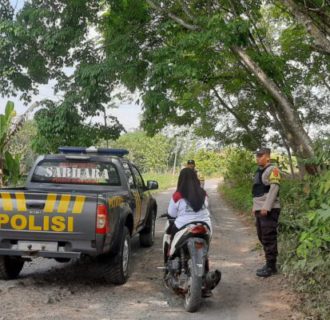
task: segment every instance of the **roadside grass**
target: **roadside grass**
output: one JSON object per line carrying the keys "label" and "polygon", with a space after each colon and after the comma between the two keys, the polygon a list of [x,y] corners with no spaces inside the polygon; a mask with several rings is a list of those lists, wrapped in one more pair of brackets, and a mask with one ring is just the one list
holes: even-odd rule
{"label": "roadside grass", "polygon": [[[142,174],[142,175],[145,182],[146,184],[148,180],[153,180],[157,181],[159,185],[159,189],[157,190],[153,190],[152,193],[164,191],[170,188],[175,188],[177,184],[178,177],[178,173],[177,172],[174,176],[172,173],[161,173],[150,172]],[[213,174],[205,177],[205,181],[206,180],[214,178],[219,178],[219,174]]]}
{"label": "roadside grass", "polygon": [[178,177],[177,175],[173,175],[170,173],[161,173],[150,172],[142,174],[142,175],[146,184],[148,180],[154,180],[158,182],[159,188],[158,190],[154,190],[151,192],[158,192],[163,191],[176,186]]}
{"label": "roadside grass", "polygon": [[252,199],[251,195],[250,186],[244,185],[237,186],[233,186],[229,184],[224,183],[220,183],[218,188],[219,192],[223,195],[229,204],[234,208],[244,213],[250,213],[252,209]]}

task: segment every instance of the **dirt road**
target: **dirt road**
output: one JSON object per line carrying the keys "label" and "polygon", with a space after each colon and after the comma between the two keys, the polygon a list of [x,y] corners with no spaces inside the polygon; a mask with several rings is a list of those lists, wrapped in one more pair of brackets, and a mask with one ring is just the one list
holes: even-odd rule
{"label": "dirt road", "polygon": [[[110,320],[125,319],[195,319],[248,320],[265,319],[269,320],[304,319],[289,308],[294,300],[294,296],[284,289],[284,281],[281,275],[266,279],[258,279],[255,275],[255,269],[263,263],[261,252],[255,249],[257,242],[254,228],[247,224],[226,205],[216,191],[217,180],[209,180],[206,186],[210,199],[214,233],[210,252],[211,268],[221,269],[224,279],[214,291],[213,297],[205,300],[199,312],[194,314],[187,314],[183,309],[183,301],[162,285],[162,270],[158,269],[162,264],[161,240],[165,221],[159,219],[157,223],[156,242],[152,248],[146,249],[140,248],[137,239],[133,239],[133,253],[132,274],[127,284],[120,286],[105,285],[101,280],[95,281],[93,273],[93,265],[87,262],[73,262],[61,264],[51,260],[37,259],[25,266],[19,279],[12,281],[0,281],[0,298],[1,303],[0,320],[27,319],[63,320],[68,319],[106,319]],[[159,214],[165,212],[173,190],[156,195],[159,207]]]}

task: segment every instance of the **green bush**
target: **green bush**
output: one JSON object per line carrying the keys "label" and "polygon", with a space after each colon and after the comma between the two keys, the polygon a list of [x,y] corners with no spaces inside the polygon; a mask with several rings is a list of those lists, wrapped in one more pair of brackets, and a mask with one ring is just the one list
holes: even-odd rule
{"label": "green bush", "polygon": [[330,283],[330,261],[329,257],[330,249],[330,171],[324,171],[321,175],[314,177],[309,177],[302,181],[286,181],[281,188],[281,195],[283,208],[280,221],[280,262],[285,273],[292,281],[295,285],[296,289],[306,295],[306,299],[304,299],[303,311],[307,314],[318,319],[330,319],[329,293]]}
{"label": "green bush", "polygon": [[255,162],[253,153],[243,149],[230,148],[225,150],[223,156],[225,160],[223,165],[224,175],[224,179],[233,186],[248,186],[251,190],[251,185],[255,171],[256,171],[257,167]]}
{"label": "green bush", "polygon": [[194,151],[194,152],[191,151],[187,153],[184,158],[184,162],[183,165],[185,165],[188,159],[194,159],[196,164],[196,167],[200,173],[204,176],[219,176],[222,174],[223,170],[223,155],[218,152],[212,150],[200,149],[198,151]]}
{"label": "green bush", "polygon": [[228,148],[223,153],[223,169],[224,183],[220,186],[220,190],[228,201],[237,209],[244,212],[250,212],[252,208],[251,186],[253,177],[256,167],[253,154],[245,149]]}
{"label": "green bush", "polygon": [[221,185],[220,190],[223,194],[224,196],[233,207],[241,211],[246,212],[251,212],[252,208],[252,206],[251,187],[247,185],[241,185],[236,187],[232,187],[228,186],[225,184]]}
{"label": "green bush", "polygon": [[117,148],[124,148],[129,150],[128,158],[135,163],[142,172],[147,172],[151,171],[159,173],[166,172],[168,169],[168,163],[171,151],[171,143],[170,139],[163,135],[158,134],[153,137],[148,137],[145,132],[139,131],[124,134],[117,140],[111,143],[112,147]]}
{"label": "green bush", "polygon": [[13,120],[16,115],[14,108],[14,104],[12,101],[8,101],[3,114],[0,114],[0,187],[4,185],[16,185],[20,178],[20,157],[17,155],[13,155],[9,150],[9,146],[10,138],[12,138],[19,129],[19,126],[14,124]]}

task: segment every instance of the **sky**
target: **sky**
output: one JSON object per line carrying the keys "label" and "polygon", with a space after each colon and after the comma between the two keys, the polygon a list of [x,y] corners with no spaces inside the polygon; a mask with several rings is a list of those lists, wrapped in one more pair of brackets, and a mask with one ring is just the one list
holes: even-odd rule
{"label": "sky", "polygon": [[[141,107],[133,103],[119,103],[116,105],[117,109],[110,109],[107,114],[117,117],[120,122],[125,128],[127,131],[131,131],[139,127],[140,118],[141,114]],[[39,94],[32,97],[32,102],[39,101],[43,99],[58,100],[58,97],[54,96],[52,85],[53,87],[54,83],[50,83],[47,85],[43,85],[39,87]],[[10,97],[12,96],[4,97],[0,97],[0,113],[3,113],[7,101],[10,100],[15,103],[15,109],[18,115],[24,113],[28,106],[27,106],[21,101],[16,97]],[[21,9],[24,3],[24,0],[10,0],[11,3],[16,10]]]}
{"label": "sky", "polygon": [[[131,131],[138,128],[140,120],[141,112],[141,107],[133,103],[125,103],[121,104],[119,102],[116,109],[110,109],[106,114],[117,117],[119,121],[124,127],[127,131]],[[6,103],[9,99],[15,103],[15,110],[18,115],[23,114],[27,109],[30,104],[27,106],[17,97],[0,97],[0,113],[3,113],[5,108]],[[47,85],[40,86],[40,91],[38,95],[33,96],[32,103],[39,100],[46,99],[57,100],[58,98],[53,94],[53,90],[51,84]]]}

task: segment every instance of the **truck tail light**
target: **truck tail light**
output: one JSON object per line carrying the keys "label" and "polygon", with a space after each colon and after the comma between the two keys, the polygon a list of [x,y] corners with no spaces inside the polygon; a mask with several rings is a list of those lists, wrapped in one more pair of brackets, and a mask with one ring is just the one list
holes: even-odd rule
{"label": "truck tail light", "polygon": [[101,234],[103,235],[108,233],[110,229],[109,222],[109,214],[107,205],[103,204],[99,204],[97,207],[96,229],[96,231],[97,234]]}

